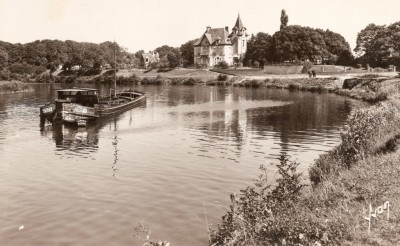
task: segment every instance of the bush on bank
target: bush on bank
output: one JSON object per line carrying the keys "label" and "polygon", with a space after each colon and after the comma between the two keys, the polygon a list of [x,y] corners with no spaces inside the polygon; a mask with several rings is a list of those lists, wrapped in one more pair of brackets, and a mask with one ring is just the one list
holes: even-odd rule
{"label": "bush on bank", "polygon": [[28,89],[28,87],[25,83],[18,81],[13,80],[11,81],[0,81],[0,92],[15,92]]}
{"label": "bush on bank", "polygon": [[348,96],[353,98],[375,103],[378,102],[387,100],[393,93],[400,91],[400,84],[398,79],[394,78],[362,78],[346,79],[343,84],[343,88],[336,90],[336,94]]}
{"label": "bush on bank", "polygon": [[[400,151],[398,151],[400,142],[400,95],[396,93],[389,96],[387,101],[382,102],[370,107],[357,110],[351,114],[341,135],[342,143],[326,154],[321,156],[309,170],[310,179],[312,186],[306,188],[300,186],[294,164],[285,159],[281,159],[281,166],[290,168],[279,171],[281,178],[277,180],[277,186],[273,187],[267,185],[263,172],[254,185],[242,190],[239,198],[232,199],[230,207],[218,228],[211,232],[211,245],[355,245],[396,245],[400,240],[400,210],[396,204],[400,204],[400,183],[398,179],[400,172]],[[368,222],[364,219],[369,213],[369,205],[374,209],[386,202],[390,202],[390,219],[386,221],[386,212],[372,219],[371,232],[368,234]]]}

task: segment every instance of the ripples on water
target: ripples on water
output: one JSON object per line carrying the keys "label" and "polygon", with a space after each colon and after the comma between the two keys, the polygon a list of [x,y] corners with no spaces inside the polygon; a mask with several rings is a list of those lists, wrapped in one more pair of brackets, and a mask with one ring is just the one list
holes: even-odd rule
{"label": "ripples on water", "polygon": [[[258,167],[269,162],[276,162],[281,153],[287,153],[292,159],[301,162],[300,169],[306,173],[309,165],[317,157],[339,143],[339,131],[351,109],[360,104],[349,99],[333,95],[280,90],[208,87],[189,87],[167,86],[140,88],[150,93],[146,105],[127,112],[114,118],[104,120],[85,129],[60,126],[47,127],[41,132],[39,128],[38,106],[54,95],[41,86],[30,92],[11,95],[0,95],[0,169],[3,175],[0,181],[0,191],[2,198],[0,205],[0,241],[5,245],[141,245],[133,236],[135,224],[141,221],[150,226],[155,239],[169,240],[175,245],[207,245],[206,219],[215,225],[226,211],[224,207],[229,204],[229,194],[245,187],[258,175]],[[271,166],[270,176],[274,177],[275,169]],[[18,230],[22,224],[24,229]]]}

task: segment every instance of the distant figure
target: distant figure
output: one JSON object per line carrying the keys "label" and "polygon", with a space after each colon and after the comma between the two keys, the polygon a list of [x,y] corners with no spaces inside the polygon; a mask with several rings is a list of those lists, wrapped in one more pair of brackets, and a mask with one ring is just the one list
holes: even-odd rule
{"label": "distant figure", "polygon": [[312,74],[313,78],[316,78],[316,71],[314,70],[312,70]]}
{"label": "distant figure", "polygon": [[308,70],[309,79],[310,78],[312,78],[312,74],[311,70]]}

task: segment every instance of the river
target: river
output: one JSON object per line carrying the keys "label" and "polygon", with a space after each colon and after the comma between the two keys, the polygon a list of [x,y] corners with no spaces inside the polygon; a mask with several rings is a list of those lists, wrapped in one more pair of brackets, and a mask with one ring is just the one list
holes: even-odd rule
{"label": "river", "polygon": [[[152,239],[170,241],[173,245],[207,245],[207,223],[215,228],[229,205],[229,194],[244,188],[258,175],[260,164],[276,163],[279,156],[285,153],[293,160],[300,162],[299,170],[304,173],[306,183],[308,167],[319,155],[324,153],[340,142],[340,130],[351,110],[364,104],[348,98],[330,94],[260,88],[217,87],[197,86],[152,86],[136,88],[148,93],[147,104],[83,129],[61,126],[39,128],[39,106],[54,95],[53,88],[45,85],[32,85],[30,91],[16,94],[0,94],[0,169],[2,175],[0,181],[0,241],[2,245],[143,245],[138,238],[134,237],[136,224],[142,223],[150,227]],[[277,168],[268,165],[272,183]]]}

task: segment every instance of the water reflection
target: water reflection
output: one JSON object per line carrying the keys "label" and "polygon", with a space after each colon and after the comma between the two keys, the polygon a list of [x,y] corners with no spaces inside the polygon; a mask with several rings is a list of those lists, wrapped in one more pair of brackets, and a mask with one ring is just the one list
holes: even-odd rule
{"label": "water reflection", "polygon": [[113,173],[113,177],[115,177],[118,170],[117,166],[118,156],[118,137],[116,136],[114,136],[114,138],[112,142],[112,144],[114,148],[114,158],[113,163],[111,168],[112,168]]}
{"label": "water reflection", "polygon": [[[165,99],[168,106],[167,110],[170,120],[179,125],[186,125],[188,132],[196,141],[191,143],[191,153],[203,157],[228,159],[238,163],[244,151],[251,153],[255,157],[266,156],[270,159],[276,159],[282,154],[289,154],[289,156],[296,156],[305,151],[323,151],[328,149],[338,141],[338,136],[337,132],[355,104],[354,100],[343,98],[339,100],[337,96],[330,94],[324,94],[296,91],[292,92],[286,91],[262,89],[243,89],[218,87],[213,89],[198,87],[187,89],[182,87],[177,90],[168,90],[164,93],[168,95]],[[274,105],[270,100],[277,102],[281,100],[291,103]],[[159,98],[154,99],[153,104],[159,103]],[[307,163],[313,159],[306,159]]]}
{"label": "water reflection", "polygon": [[[351,109],[358,105],[352,100],[334,95],[258,88],[159,86],[137,88],[149,93],[146,107],[133,109],[116,117],[100,121],[85,128],[72,127],[59,125],[45,128],[39,134],[39,106],[53,95],[50,86],[40,86],[34,91],[0,98],[0,169],[4,174],[0,182],[0,192],[4,201],[0,206],[4,219],[0,221],[0,237],[4,245],[52,244],[51,240],[67,245],[81,244],[86,245],[140,245],[132,241],[132,228],[128,226],[114,230],[117,225],[128,225],[142,219],[152,227],[157,238],[168,238],[175,245],[207,245],[207,237],[203,223],[198,223],[197,218],[206,209],[210,223],[217,224],[226,210],[214,206],[216,200],[224,205],[229,204],[229,194],[245,187],[259,174],[258,165],[275,161],[280,154],[286,152],[294,159],[305,165],[302,172],[306,172],[308,165],[321,154],[338,144],[340,140],[339,131]],[[32,224],[22,238],[16,228],[22,224]],[[283,101],[291,104],[271,104],[271,102]]]}
{"label": "water reflection", "polygon": [[94,126],[86,128],[79,128],[77,127],[59,124],[60,125],[48,126],[43,128],[40,132],[42,137],[51,137],[55,143],[56,147],[56,151],[61,152],[69,152],[76,153],[82,155],[89,155],[94,152],[98,151],[99,139],[99,126]]}

